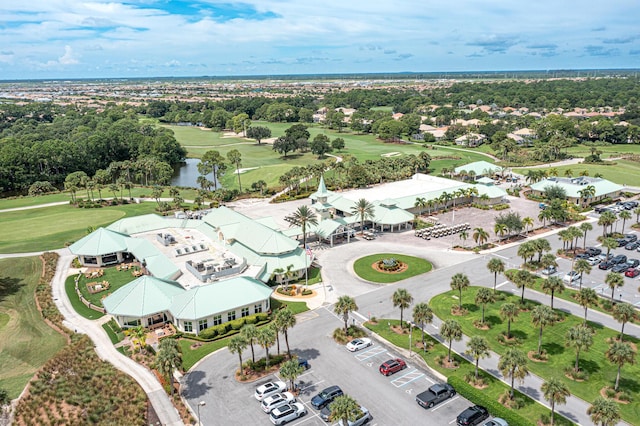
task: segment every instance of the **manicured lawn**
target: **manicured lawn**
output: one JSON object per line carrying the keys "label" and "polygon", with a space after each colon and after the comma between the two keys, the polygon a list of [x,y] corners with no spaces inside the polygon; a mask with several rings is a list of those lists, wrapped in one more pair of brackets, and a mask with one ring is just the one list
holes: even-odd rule
{"label": "manicured lawn", "polygon": [[298,302],[292,301],[286,301],[272,298],[270,304],[271,302],[271,311],[275,311],[281,307],[281,306],[286,305],[293,313],[295,315],[309,310],[306,303],[302,301]]}
{"label": "manicured lawn", "polygon": [[[474,372],[475,366],[461,357],[454,355],[460,366],[455,369],[449,369],[441,367],[437,360],[447,355],[447,347],[441,344],[427,334],[425,339],[435,345],[426,352],[415,346],[422,338],[422,333],[415,327],[412,332],[412,341],[414,353],[422,357],[431,368],[448,377],[453,376],[463,379],[465,375]],[[409,348],[409,334],[399,334],[392,330],[387,324],[398,325],[400,321],[392,319],[379,319],[377,324],[364,323],[366,327],[398,347]],[[518,414],[527,419],[531,419],[531,425],[536,424],[534,419],[538,419],[544,414],[549,414],[550,410],[528,398],[524,398],[525,406],[518,410]],[[504,394],[510,387],[484,372],[480,372],[489,385],[481,391],[486,395],[497,401],[500,395]],[[557,425],[568,425],[572,423],[557,415],[555,419]]]}
{"label": "manicured lawn", "polygon": [[35,372],[51,357],[55,355],[66,343],[64,338],[58,333],[46,325],[36,307],[34,294],[41,272],[41,260],[36,257],[8,259],[0,260],[0,387],[7,390],[11,399],[15,398],[19,395]]}
{"label": "manicured lawn", "polygon": [[[640,145],[632,144],[615,144],[617,145],[599,146],[595,148],[602,152],[601,157],[604,159],[612,157],[618,157],[625,154],[640,154]],[[577,146],[574,146],[567,149],[567,153],[574,156],[584,157],[592,154],[589,147],[582,145]]]}
{"label": "manicured lawn", "polygon": [[87,228],[91,226],[95,227],[106,226],[124,217],[141,215],[154,212],[157,203],[150,203],[133,204],[105,207],[97,209],[81,209],[66,205],[19,211],[0,213],[0,235],[4,235],[0,242],[0,253],[29,252],[58,249],[62,247],[87,235]]}
{"label": "manicured lawn", "polygon": [[[611,163],[607,162],[603,164],[579,164],[556,167],[560,176],[564,176],[565,170],[571,170],[573,176],[578,176],[583,170],[588,170],[590,176],[600,173],[604,178],[616,183],[621,184],[633,185],[640,180],[640,163],[624,160],[617,160]],[[527,168],[513,169],[517,173],[526,174]]]}
{"label": "manicured lawn", "polygon": [[[86,278],[83,274],[78,282],[78,287],[84,298],[93,304],[98,306],[102,306],[102,299],[135,279],[132,274],[133,269],[118,271],[114,265],[114,267],[102,268],[104,272],[104,276],[97,278]],[[86,283],[101,282],[106,280],[109,284],[109,289],[97,293],[91,294],[88,290]]]}
{"label": "manicured lawn", "polygon": [[[411,256],[392,253],[381,253],[359,258],[354,263],[354,271],[359,277],[368,281],[380,283],[391,283],[396,282],[418,275],[428,272],[432,269],[432,264],[427,260]],[[405,271],[398,273],[383,273],[373,269],[372,265],[379,260],[393,258],[405,263],[409,266]]]}
{"label": "manicured lawn", "polygon": [[65,282],[65,290],[68,297],[75,311],[80,315],[87,319],[94,320],[102,317],[104,314],[89,308],[81,302],[75,291],[75,285],[74,276],[68,276]]}
{"label": "manicured lawn", "polygon": [[102,327],[105,331],[109,337],[111,342],[115,345],[116,344],[123,340],[124,336],[124,334],[113,329],[111,324],[110,322],[102,325]]}
{"label": "manicured lawn", "polygon": [[[532,372],[544,378],[556,377],[565,382],[573,394],[589,402],[593,401],[598,396],[601,389],[614,384],[617,368],[606,359],[605,354],[609,347],[608,340],[617,337],[618,332],[590,323],[594,330],[593,345],[589,350],[580,352],[580,368],[588,373],[589,379],[583,382],[576,382],[565,377],[564,371],[574,365],[576,355],[575,350],[564,346],[566,333],[572,327],[583,322],[581,318],[555,311],[565,319],[550,327],[546,327],[543,332],[543,348],[550,355],[547,363],[529,362],[528,366]],[[442,319],[454,319],[460,323],[464,334],[469,336],[481,335],[486,337],[492,350],[500,354],[508,348],[498,342],[498,336],[507,329],[507,323],[500,318],[499,311],[500,306],[507,301],[517,303],[520,297],[502,292],[498,292],[504,299],[486,306],[486,320],[492,327],[488,330],[479,330],[472,324],[481,318],[481,307],[475,304],[474,299],[479,287],[469,287],[463,294],[463,305],[469,312],[463,316],[452,316],[451,307],[457,304],[458,291],[450,291],[435,297],[429,302],[435,314]],[[531,312],[521,311],[515,322],[511,326],[512,332],[521,342],[516,346],[525,353],[537,350],[538,336],[538,329],[531,325]],[[633,401],[637,401],[640,396],[640,367],[636,365],[625,365],[622,370],[620,389],[629,393]],[[632,422],[640,418],[640,404],[620,404],[621,412],[625,420]],[[627,336],[625,340],[637,344],[638,340]]]}

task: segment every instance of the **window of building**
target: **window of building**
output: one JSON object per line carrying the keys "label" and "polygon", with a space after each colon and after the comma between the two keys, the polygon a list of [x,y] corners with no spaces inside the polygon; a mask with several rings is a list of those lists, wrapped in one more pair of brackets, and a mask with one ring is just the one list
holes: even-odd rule
{"label": "window of building", "polygon": [[227,315],[228,319],[226,320],[231,321],[236,319],[236,311],[229,311]]}
{"label": "window of building", "polygon": [[207,319],[203,319],[198,321],[198,327],[199,331],[202,331],[208,328],[208,323]]}
{"label": "window of building", "polygon": [[190,321],[185,321],[184,324],[184,331],[189,333],[193,332],[193,323]]}
{"label": "window of building", "polygon": [[218,325],[222,323],[221,315],[217,315],[213,317],[213,323],[214,325]]}
{"label": "window of building", "polygon": [[248,307],[244,307],[243,309],[242,307],[241,313],[241,317],[245,317],[249,315],[249,309]]}
{"label": "window of building", "polygon": [[261,313],[262,311],[262,304],[258,304],[254,305],[254,313]]}

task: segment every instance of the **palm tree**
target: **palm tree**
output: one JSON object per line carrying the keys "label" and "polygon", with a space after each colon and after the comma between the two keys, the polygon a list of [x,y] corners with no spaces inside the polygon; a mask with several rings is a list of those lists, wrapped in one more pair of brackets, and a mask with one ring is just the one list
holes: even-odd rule
{"label": "palm tree", "polygon": [[348,332],[348,320],[350,312],[357,311],[358,307],[354,299],[349,296],[345,295],[340,297],[334,307],[334,311],[337,315],[341,315],[344,321],[345,333],[346,335]]}
{"label": "palm tree", "polygon": [[593,227],[591,223],[587,222],[583,222],[579,227],[580,229],[583,233],[583,249],[587,248],[586,247],[586,240],[587,232],[593,230]]}
{"label": "palm tree", "polygon": [[611,237],[605,237],[602,243],[602,246],[607,249],[606,255],[608,261],[611,250],[616,248],[619,246],[618,243],[615,238]]}
{"label": "palm tree", "polygon": [[240,335],[242,335],[250,346],[252,354],[252,362],[255,363],[254,343],[257,343],[256,338],[257,340],[258,332],[259,330],[255,324],[245,324],[240,331]]}
{"label": "palm tree", "polygon": [[549,307],[545,305],[537,305],[531,312],[531,318],[533,325],[539,327],[538,352],[539,357],[542,353],[542,340],[543,328],[549,325],[553,325],[556,320],[556,316],[553,310]]}
{"label": "palm tree", "polygon": [[403,313],[404,309],[408,308],[413,301],[413,297],[410,294],[406,289],[400,288],[395,291],[392,296],[393,307],[400,307],[400,323],[401,329],[403,326]]}
{"label": "palm tree", "polygon": [[173,371],[181,365],[182,361],[182,356],[177,341],[171,338],[166,338],[160,341],[159,348],[156,358],[155,363],[158,370],[163,376],[169,378],[170,382],[171,395],[173,395],[174,387]]}
{"label": "palm tree", "polygon": [[419,208],[419,212],[418,215],[420,215],[423,213],[423,209],[427,206],[427,200],[423,197],[417,197],[414,204],[414,207],[418,207]]}
{"label": "palm tree", "polygon": [[546,222],[551,219],[552,219],[553,215],[552,211],[549,209],[544,209],[543,211],[542,209],[538,215],[538,219],[543,222],[543,227],[546,227]]}
{"label": "palm tree", "polygon": [[616,288],[624,286],[625,282],[624,283],[624,278],[621,273],[609,272],[605,278],[605,283],[608,285],[612,292],[611,295],[611,300],[614,301],[614,294]]}
{"label": "palm tree", "polygon": [[508,228],[506,224],[502,223],[496,223],[494,227],[494,231],[496,235],[500,237],[501,240],[508,231]]}
{"label": "palm tree", "polygon": [[448,355],[447,359],[450,364],[451,362],[451,349],[453,340],[460,341],[462,338],[462,329],[460,325],[457,321],[453,320],[446,320],[441,323],[440,329],[440,333],[443,338],[448,342]]}
{"label": "palm tree", "polygon": [[514,348],[508,348],[500,358],[498,364],[498,368],[505,378],[511,379],[510,399],[513,399],[514,395],[514,382],[516,378],[522,381],[529,373],[527,362],[527,356],[519,350]]}
{"label": "palm tree", "polygon": [[550,306],[553,310],[554,295],[557,293],[562,293],[565,288],[562,280],[558,277],[553,276],[543,281],[541,287],[544,292],[548,294],[549,292],[551,295],[551,301]]}
{"label": "palm tree", "polygon": [[555,404],[566,404],[566,398],[570,396],[571,394],[568,388],[565,383],[558,379],[553,377],[541,384],[541,390],[545,399],[550,402],[551,408],[551,426],[555,425],[554,424],[554,420]]}
{"label": "palm tree", "polygon": [[360,217],[361,232],[364,232],[364,224],[365,220],[369,219],[373,219],[374,215],[374,205],[365,199],[361,197],[354,205],[351,209],[352,214]]}
{"label": "palm tree", "polygon": [[524,303],[524,292],[526,287],[530,287],[534,282],[534,276],[527,271],[523,270],[518,270],[513,275],[512,280],[516,287],[522,289],[521,298],[521,303]]}
{"label": "palm tree", "polygon": [[466,245],[466,238],[467,240],[469,235],[468,232],[465,230],[463,230],[459,232],[459,237],[463,242],[463,249]]}
{"label": "palm tree", "polygon": [[547,253],[542,256],[542,257],[539,262],[540,262],[540,266],[543,268],[556,267],[557,269],[558,264],[556,260],[556,256],[551,253]]}
{"label": "palm tree", "polygon": [[466,353],[471,356],[475,361],[475,379],[478,380],[478,373],[479,359],[483,358],[490,357],[490,351],[489,344],[485,338],[481,336],[472,336],[470,340],[467,343],[467,348]]}
{"label": "palm tree", "polygon": [[597,223],[603,227],[603,237],[606,237],[607,232],[607,227],[610,227],[616,222],[617,218],[616,214],[610,211],[604,211],[600,216]]}
{"label": "palm tree", "polygon": [[640,223],[640,207],[636,207],[634,210],[634,214],[636,215],[636,223]]}
{"label": "palm tree", "polygon": [[244,378],[244,374],[242,358],[242,353],[246,348],[248,344],[247,340],[241,334],[237,334],[230,339],[228,344],[228,348],[231,353],[237,353],[239,357],[239,361],[240,369],[239,367],[240,376]]}
{"label": "palm tree", "polygon": [[620,337],[620,341],[623,341],[624,332],[624,328],[625,324],[635,318],[635,308],[631,305],[627,303],[619,303],[614,306],[613,311],[613,316],[616,320],[622,324],[621,328]]}
{"label": "palm tree", "polygon": [[340,420],[344,426],[358,419],[362,414],[359,404],[349,395],[342,395],[335,398],[333,402],[329,405],[330,411],[330,417],[331,421]]}
{"label": "palm tree", "polygon": [[626,210],[622,210],[619,214],[619,218],[623,219],[622,232],[623,234],[625,230],[626,219],[627,220],[632,218],[632,215],[630,211]]}
{"label": "palm tree", "polygon": [[303,248],[307,249],[307,225],[318,225],[318,219],[316,213],[309,207],[305,205],[301,205],[292,215],[292,224],[300,226],[303,236]]}
{"label": "palm tree", "polygon": [[256,338],[257,343],[263,348],[265,349],[266,359],[266,367],[269,368],[269,348],[275,343],[276,339],[276,331],[273,327],[269,326],[266,326],[259,328],[258,334]]}
{"label": "palm tree", "polygon": [[484,324],[485,320],[485,310],[486,304],[495,302],[495,295],[489,288],[481,287],[476,294],[475,301],[476,305],[482,305],[482,318],[481,323]]}
{"label": "palm tree", "polygon": [[241,154],[237,149],[233,149],[227,153],[227,158],[231,164],[232,163],[236,168],[236,173],[238,178],[239,188],[239,192],[242,193],[242,188],[241,184],[240,171],[241,161],[242,159]]}
{"label": "palm tree", "polygon": [[609,361],[618,366],[614,390],[618,391],[621,368],[627,363],[631,364],[635,364],[635,357],[636,353],[628,342],[624,342],[614,341],[605,354]]}
{"label": "palm tree", "polygon": [[575,294],[575,298],[578,303],[584,308],[585,315],[584,316],[584,323],[586,326],[587,320],[587,314],[589,305],[597,304],[598,300],[597,294],[594,289],[588,288],[584,288]]}
{"label": "palm tree", "polygon": [[467,288],[468,288],[470,283],[469,278],[465,274],[461,273],[456,273],[452,278],[450,284],[451,289],[459,291],[459,310],[463,309],[462,308],[462,291]]}
{"label": "palm tree", "polygon": [[141,325],[139,325],[131,330],[131,333],[138,342],[140,349],[139,347],[140,353],[144,351],[146,347],[146,340],[147,330]]}
{"label": "palm tree", "polygon": [[284,308],[277,311],[275,317],[274,321],[277,325],[277,327],[284,335],[287,348],[287,353],[290,359],[291,355],[288,339],[288,330],[296,325],[296,318],[292,311],[287,307]]}
{"label": "palm tree", "polygon": [[484,245],[488,240],[489,238],[489,234],[481,227],[476,227],[478,228],[474,228],[474,232],[472,236],[475,242],[480,246]]}
{"label": "palm tree", "polygon": [[592,268],[588,261],[584,259],[578,259],[575,263],[573,270],[580,274],[579,288],[581,291],[582,287],[583,279],[583,274],[585,273],[590,274]]}
{"label": "palm tree", "polygon": [[492,258],[487,264],[487,268],[490,272],[494,273],[494,284],[493,289],[495,294],[496,290],[497,282],[497,277],[498,273],[503,273],[505,270],[505,265],[503,261],[501,259],[497,258]]}
{"label": "palm tree", "polygon": [[282,364],[280,371],[280,375],[284,380],[289,380],[290,384],[290,390],[293,391],[295,390],[295,379],[305,370],[296,359],[290,359]]}
{"label": "palm tree", "polygon": [[579,355],[581,350],[587,351],[593,343],[593,331],[588,327],[584,325],[576,325],[567,331],[565,339],[565,345],[568,347],[573,347],[576,351],[576,359],[574,369],[575,373],[579,371]]}
{"label": "palm tree", "polygon": [[522,219],[522,223],[525,228],[526,233],[528,236],[528,230],[530,227],[532,228],[534,224],[534,219],[530,217],[525,217]]}
{"label": "palm tree", "polygon": [[500,310],[500,315],[503,320],[506,319],[508,322],[507,335],[507,339],[511,339],[510,329],[511,331],[511,322],[514,322],[519,314],[519,308],[513,303],[508,302],[501,305]]}
{"label": "palm tree", "polygon": [[432,323],[433,319],[433,312],[429,305],[425,302],[420,302],[414,306],[413,313],[413,321],[420,326],[422,333],[422,341],[423,349],[425,349],[425,336],[424,325]]}
{"label": "palm tree", "polygon": [[590,416],[592,421],[600,426],[613,426],[617,424],[620,419],[620,412],[619,405],[612,400],[599,396],[594,401],[592,405],[588,408],[587,412]]}

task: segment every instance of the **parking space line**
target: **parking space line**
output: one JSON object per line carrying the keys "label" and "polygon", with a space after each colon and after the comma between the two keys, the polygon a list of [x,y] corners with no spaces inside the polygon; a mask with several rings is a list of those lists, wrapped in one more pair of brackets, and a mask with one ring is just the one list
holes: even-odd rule
{"label": "parking space line", "polygon": [[398,378],[391,381],[392,384],[396,387],[401,387],[406,385],[425,376],[424,374],[417,370],[408,373]]}
{"label": "parking space line", "polygon": [[457,395],[447,401],[443,402],[443,403],[438,405],[432,409],[431,408],[431,412],[433,412],[442,407],[459,398],[459,395]]}
{"label": "parking space line", "polygon": [[364,352],[360,353],[354,356],[357,360],[362,361],[371,358],[387,351],[386,350],[385,348],[374,348]]}
{"label": "parking space line", "polygon": [[428,376],[425,376],[425,379],[432,384],[435,384],[435,382],[431,380]]}
{"label": "parking space line", "polygon": [[324,382],[326,380],[321,380],[321,381],[311,384],[303,388],[300,388],[299,391],[303,391],[307,389],[308,388],[318,385]]}
{"label": "parking space line", "polygon": [[499,288],[509,283],[509,281],[505,281],[501,283],[495,286],[497,287],[495,288]]}
{"label": "parking space line", "polygon": [[300,378],[312,373],[313,373],[313,369],[312,371],[311,369],[305,373],[298,376],[296,377]]}

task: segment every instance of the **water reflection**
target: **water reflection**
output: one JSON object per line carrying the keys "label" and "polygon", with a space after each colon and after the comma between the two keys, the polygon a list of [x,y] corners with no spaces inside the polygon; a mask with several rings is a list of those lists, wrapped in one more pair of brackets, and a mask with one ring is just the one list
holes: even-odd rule
{"label": "water reflection", "polygon": [[[177,186],[199,188],[197,181],[197,179],[200,175],[197,168],[200,161],[200,159],[189,158],[182,164],[174,167],[174,173],[171,182],[171,186]],[[212,179],[212,175],[208,175],[207,178]],[[218,181],[218,188],[221,187]]]}

